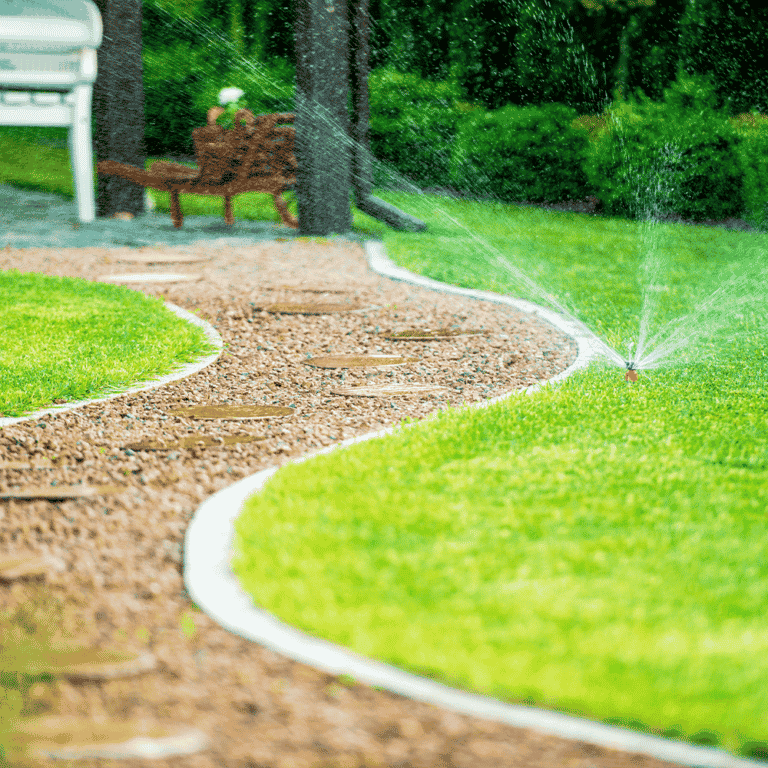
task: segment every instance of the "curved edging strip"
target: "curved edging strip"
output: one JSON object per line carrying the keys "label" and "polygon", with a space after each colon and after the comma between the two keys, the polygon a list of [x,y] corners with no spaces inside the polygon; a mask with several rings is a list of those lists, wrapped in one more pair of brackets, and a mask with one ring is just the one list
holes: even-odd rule
{"label": "curved edging strip", "polygon": [[[384,663],[365,658],[342,646],[310,636],[280,621],[269,613],[254,606],[253,599],[242,587],[230,569],[230,559],[234,538],[234,525],[246,500],[263,486],[280,467],[275,466],[248,477],[215,494],[198,507],[186,531],[184,558],[184,578],[187,591],[196,604],[228,631],[258,643],[284,656],[334,675],[346,674],[366,684],[450,710],[568,739],[578,740],[612,749],[644,754],[675,763],[703,768],[767,768],[765,763],[735,757],[721,750],[690,745],[533,707],[508,704],[492,698],[461,691]],[[386,276],[421,286],[510,305],[522,311],[534,313],[575,339],[579,346],[578,360],[551,381],[559,380],[586,366],[596,355],[592,341],[583,331],[555,313],[533,304],[486,292],[458,288],[416,275],[394,265],[384,254],[381,243],[367,242],[366,247],[370,268]],[[289,462],[297,463],[328,452],[393,433],[396,428],[389,428],[335,444]],[[466,407],[483,407],[516,394],[512,393]],[[524,391],[531,393],[542,385],[534,385]]]}
{"label": "curved edging strip", "polygon": [[192,375],[198,372],[214,362],[221,355],[224,344],[223,340],[213,326],[190,312],[168,302],[164,302],[165,307],[180,318],[201,328],[209,342],[216,346],[216,351],[198,360],[184,365],[180,368],[158,379],[138,383],[123,391],[99,398],[76,401],[51,408],[40,410],[26,416],[11,418],[0,418],[0,428],[21,422],[39,418],[46,415],[60,413],[96,403],[105,402],[109,400],[143,391],[149,390]]}

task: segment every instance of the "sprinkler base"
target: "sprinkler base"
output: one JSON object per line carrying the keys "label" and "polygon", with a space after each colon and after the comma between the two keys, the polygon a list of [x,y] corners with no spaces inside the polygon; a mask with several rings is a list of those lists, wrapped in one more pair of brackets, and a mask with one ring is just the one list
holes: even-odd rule
{"label": "sprinkler base", "polygon": [[638,379],[638,375],[636,370],[632,369],[628,369],[625,375],[625,381],[630,382],[636,382]]}

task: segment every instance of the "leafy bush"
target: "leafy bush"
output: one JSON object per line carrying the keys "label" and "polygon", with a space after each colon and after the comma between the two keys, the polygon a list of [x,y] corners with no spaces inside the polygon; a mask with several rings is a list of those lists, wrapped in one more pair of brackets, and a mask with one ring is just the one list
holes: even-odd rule
{"label": "leafy bush", "polygon": [[370,144],[373,157],[392,164],[398,172],[420,186],[443,185],[447,184],[451,153],[450,148],[457,131],[457,125],[466,110],[471,110],[471,106],[459,104],[460,92],[454,81],[436,82],[424,80],[413,74],[404,74],[388,68],[372,71],[369,80],[370,118]]}
{"label": "leafy bush", "polygon": [[451,166],[451,180],[459,189],[475,192],[488,192],[505,201],[553,202],[581,198],[589,191],[587,178],[582,168],[589,146],[587,131],[574,124],[578,115],[574,109],[561,104],[549,104],[536,107],[508,106],[495,111],[470,114],[462,123],[454,148]]}
{"label": "leafy bush", "polygon": [[738,214],[742,207],[742,174],[738,150],[740,138],[725,116],[715,111],[715,95],[707,78],[686,76],[682,72],[673,86],[665,91],[665,102],[654,103],[639,91],[634,101],[615,103],[608,111],[608,129],[597,138],[585,167],[587,174],[606,213],[634,217],[660,216],[673,213],[696,220],[717,219]]}
{"label": "leafy bush", "polygon": [[145,47],[143,53],[145,109],[145,137],[147,152],[151,155],[160,155],[168,153],[193,154],[193,147],[191,135],[192,129],[205,123],[205,111],[200,115],[198,104],[202,93],[211,83],[223,84],[225,78],[224,59],[203,48],[195,49],[183,43],[159,50]]}
{"label": "leafy bush", "polygon": [[762,231],[768,231],[768,116],[752,113],[738,116],[730,121],[743,139],[739,149],[739,157],[744,178],[743,193],[745,216],[750,223]]}

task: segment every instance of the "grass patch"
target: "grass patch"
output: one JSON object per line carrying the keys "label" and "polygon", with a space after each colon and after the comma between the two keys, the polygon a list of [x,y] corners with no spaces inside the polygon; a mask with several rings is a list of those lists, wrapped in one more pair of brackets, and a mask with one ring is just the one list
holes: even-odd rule
{"label": "grass patch", "polygon": [[15,417],[51,404],[55,400],[73,401],[100,396],[129,387],[136,382],[161,375],[214,349],[200,329],[170,313],[159,299],[122,287],[96,283],[77,278],[56,277],[0,270],[0,294],[5,299],[0,306],[0,326],[4,329],[0,347],[0,415]]}
{"label": "grass patch", "polygon": [[[768,736],[762,682],[768,673],[768,519],[768,441],[763,307],[758,280],[766,268],[766,236],[695,227],[595,218],[509,206],[376,193],[429,223],[426,233],[383,233],[388,255],[398,264],[435,279],[544,301],[546,295],[520,277],[527,273],[615,346],[637,338],[644,286],[656,285],[657,325],[689,313],[690,344],[679,352],[688,364],[647,372],[630,387],[617,368],[597,363],[558,386],[481,410],[447,410],[432,422],[281,470],[248,505],[237,522],[235,571],[257,604],[299,628],[362,653],[473,691],[638,728],[755,757],[768,756]],[[713,289],[728,284],[723,306],[738,304],[738,312],[698,312]]]}

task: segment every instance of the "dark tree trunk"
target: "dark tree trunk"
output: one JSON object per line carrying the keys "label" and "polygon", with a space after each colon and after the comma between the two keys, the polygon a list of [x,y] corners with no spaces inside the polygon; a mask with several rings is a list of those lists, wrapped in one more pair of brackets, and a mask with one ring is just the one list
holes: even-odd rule
{"label": "dark tree trunk", "polygon": [[[93,93],[93,112],[95,119],[94,141],[97,160],[115,160],[144,169],[146,158],[144,139],[144,105],[142,52],[142,0],[95,0],[103,21],[103,41],[98,53],[98,72]],[[128,212],[136,216],[144,212],[144,190],[141,186],[117,177],[99,174],[97,184],[97,216],[111,216],[118,212]]]}
{"label": "dark tree trunk", "polygon": [[326,236],[332,233],[344,234],[350,231],[352,222],[351,207],[351,159],[348,104],[349,89],[349,25],[347,13],[347,0],[297,0],[296,45],[296,83],[295,154],[298,166],[296,185],[301,234]]}
{"label": "dark tree trunk", "polygon": [[353,141],[351,149],[352,179],[356,207],[367,214],[384,222],[396,229],[402,230],[421,231],[427,227],[423,222],[372,195],[373,187],[373,170],[370,149],[370,114],[368,80],[370,65],[370,29],[369,0],[351,0],[349,44],[350,48],[350,62],[349,83],[352,107],[351,129],[350,134]]}

